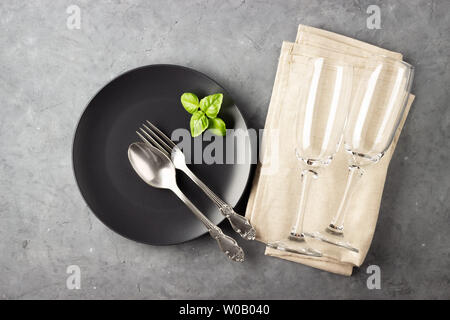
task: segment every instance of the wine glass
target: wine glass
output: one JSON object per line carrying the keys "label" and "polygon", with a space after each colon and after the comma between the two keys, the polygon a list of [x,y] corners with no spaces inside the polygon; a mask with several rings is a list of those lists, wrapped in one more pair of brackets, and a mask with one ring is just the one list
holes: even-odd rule
{"label": "wine glass", "polygon": [[331,234],[331,238],[319,238],[323,241],[339,246],[358,253],[358,248],[341,241],[344,236],[344,222],[350,198],[354,194],[360,180],[364,173],[363,167],[376,163],[381,159],[391,144],[405,111],[415,70],[410,64],[400,61],[385,57],[379,57],[372,60],[362,72],[357,89],[352,99],[351,108],[344,133],[344,147],[348,154],[349,166],[348,179],[341,202],[335,215],[326,230]]}
{"label": "wine glass", "polygon": [[[302,165],[301,180],[301,194],[297,213],[293,222],[291,230],[287,238],[294,241],[303,242],[307,236],[315,237],[314,235],[304,232],[303,225],[306,210],[307,198],[311,182],[318,177],[318,169],[329,165],[338,149],[340,144],[349,109],[352,88],[353,70],[352,66],[343,62],[328,58],[314,57],[307,60],[304,76],[306,85],[299,92],[295,139],[295,155]],[[268,245],[278,249],[289,251],[283,241]],[[315,250],[307,248],[298,253],[313,255],[321,255]]]}

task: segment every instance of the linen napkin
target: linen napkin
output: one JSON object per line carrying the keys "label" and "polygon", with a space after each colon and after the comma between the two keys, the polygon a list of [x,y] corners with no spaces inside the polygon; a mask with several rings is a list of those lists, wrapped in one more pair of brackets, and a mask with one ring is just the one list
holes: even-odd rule
{"label": "linen napkin", "polygon": [[[298,99],[298,90],[302,87],[305,62],[308,58],[321,56],[350,63],[355,67],[354,78],[356,82],[361,75],[362,69],[367,63],[369,57],[382,55],[401,60],[401,54],[389,51],[366,43],[327,31],[300,25],[296,43],[283,42],[263,136],[262,156],[256,172],[246,211],[246,216],[257,230],[257,240],[267,243],[282,240],[293,248],[305,246],[286,239],[297,211],[301,189],[300,176],[302,169],[294,154],[295,99]],[[315,241],[308,242],[308,246],[319,249],[327,256],[318,258],[282,251],[267,247],[265,254],[300,263],[335,273],[351,276],[353,266],[360,266],[364,260],[371,243],[377,220],[382,193],[389,163],[410,106],[413,100],[412,94],[408,102],[407,109],[392,144],[384,156],[378,163],[368,166],[360,182],[357,194],[351,198],[346,219],[345,240],[358,248],[360,253],[353,252]],[[337,210],[348,176],[346,152],[341,148],[330,165],[320,172],[319,178],[312,183],[309,191],[304,226],[304,230],[311,232],[316,231],[323,232]]]}

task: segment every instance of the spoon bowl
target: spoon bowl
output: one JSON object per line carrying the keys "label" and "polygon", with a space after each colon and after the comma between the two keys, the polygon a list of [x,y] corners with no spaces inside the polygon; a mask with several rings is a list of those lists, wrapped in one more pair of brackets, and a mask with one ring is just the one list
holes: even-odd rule
{"label": "spoon bowl", "polygon": [[170,189],[176,182],[175,179],[175,168],[170,159],[156,148],[141,142],[135,142],[130,145],[128,149],[128,158],[133,168],[140,177],[144,181],[151,186],[158,188]]}

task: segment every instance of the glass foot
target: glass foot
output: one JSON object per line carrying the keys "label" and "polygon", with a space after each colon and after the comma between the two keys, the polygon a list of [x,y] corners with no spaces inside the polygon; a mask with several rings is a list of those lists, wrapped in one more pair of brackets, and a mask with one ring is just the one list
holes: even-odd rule
{"label": "glass foot", "polygon": [[[329,244],[349,250],[356,253],[359,253],[359,249],[353,247],[350,243],[338,240],[335,240],[325,236],[318,232],[313,232],[315,233],[304,233],[304,236],[324,242]],[[343,236],[343,233],[341,233],[340,236]]]}
{"label": "glass foot", "polygon": [[296,249],[290,248],[286,245],[281,242],[274,242],[270,243],[267,243],[267,246],[271,248],[287,252],[304,255],[316,257],[323,257],[322,253],[316,250],[309,248],[302,248]]}

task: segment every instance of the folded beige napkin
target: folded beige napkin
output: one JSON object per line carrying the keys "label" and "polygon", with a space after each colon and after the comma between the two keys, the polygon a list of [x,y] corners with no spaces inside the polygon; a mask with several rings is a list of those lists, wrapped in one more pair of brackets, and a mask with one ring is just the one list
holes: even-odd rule
{"label": "folded beige napkin", "polygon": [[[350,38],[323,30],[300,25],[296,43],[283,43],[263,136],[263,153],[256,172],[246,212],[246,216],[257,230],[257,240],[267,243],[282,240],[293,248],[305,246],[287,239],[294,218],[297,212],[301,189],[300,176],[302,169],[294,154],[294,126],[296,99],[303,83],[302,76],[307,58],[314,57],[325,57],[351,63],[354,67],[354,80],[358,80],[364,67],[371,56],[388,56],[395,59],[402,59],[401,54],[393,52]],[[346,230],[345,240],[360,249],[358,253],[348,251],[313,240],[307,243],[313,248],[317,248],[324,253],[325,257],[317,258],[278,250],[267,247],[266,254],[344,275],[351,275],[353,266],[360,266],[364,260],[371,243],[377,219],[388,166],[408,111],[413,99],[411,94],[407,109],[390,148],[379,162],[366,168],[356,195],[351,199],[346,219]],[[335,213],[342,196],[347,179],[347,154],[341,147],[330,165],[320,172],[320,176],[311,185],[308,196],[304,227],[304,231],[316,231],[323,232]]]}

